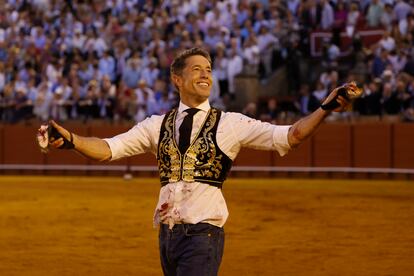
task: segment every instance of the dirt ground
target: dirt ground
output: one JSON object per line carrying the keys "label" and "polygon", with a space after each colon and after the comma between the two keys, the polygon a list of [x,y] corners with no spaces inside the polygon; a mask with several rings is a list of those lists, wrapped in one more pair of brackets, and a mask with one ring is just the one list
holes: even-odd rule
{"label": "dirt ground", "polygon": [[[225,252],[219,275],[414,275],[414,182],[404,181],[315,180],[249,179],[232,179],[225,182],[224,191],[230,212],[230,217],[225,227],[226,235]],[[152,215],[158,197],[159,185],[157,179],[133,179],[128,181],[114,177],[22,177],[0,176],[0,275],[161,275],[158,252],[157,229],[152,228]]]}

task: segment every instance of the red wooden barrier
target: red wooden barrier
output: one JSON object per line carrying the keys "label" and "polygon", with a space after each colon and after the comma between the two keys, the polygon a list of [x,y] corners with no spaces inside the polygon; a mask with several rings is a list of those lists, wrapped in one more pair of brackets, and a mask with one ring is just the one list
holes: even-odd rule
{"label": "red wooden barrier", "polygon": [[3,135],[4,127],[3,125],[0,125],[0,164],[4,164],[4,139]]}
{"label": "red wooden barrier", "polygon": [[414,125],[406,123],[398,123],[394,125],[394,136],[392,144],[393,146],[393,167],[398,168],[414,168]]}
{"label": "red wooden barrier", "polygon": [[[400,123],[390,124],[382,123],[338,124],[328,123],[322,125],[314,137],[307,141],[298,148],[293,150],[284,157],[280,158],[276,152],[259,151],[250,149],[243,149],[235,161],[234,166],[280,166],[353,167],[400,168],[414,168],[414,124]],[[21,164],[25,165],[38,164],[58,164],[83,165],[94,164],[105,165],[101,163],[92,162],[72,152],[51,150],[48,155],[41,154],[35,142],[35,136],[38,126],[8,125],[0,125],[0,164]],[[102,137],[110,137],[127,130],[130,126],[113,126],[109,125],[87,126],[79,125],[64,125],[69,129],[80,135]],[[108,165],[157,166],[155,156],[149,153],[110,163]]]}
{"label": "red wooden barrier", "polygon": [[313,159],[314,161],[313,166],[322,167],[350,167],[352,162],[351,161],[351,125],[347,124],[322,124],[313,139]]}
{"label": "red wooden barrier", "polygon": [[3,144],[2,148],[4,149],[4,164],[44,164],[45,160],[45,156],[41,153],[37,145],[35,140],[36,134],[38,127],[36,126],[8,125],[3,128]]}
{"label": "red wooden barrier", "polygon": [[391,148],[391,143],[392,139],[391,134],[391,124],[355,124],[353,127],[352,143],[353,141],[353,167],[360,167],[385,168],[390,168],[392,163],[391,160],[392,155]]}
{"label": "red wooden barrier", "polygon": [[276,152],[275,156],[274,161],[272,165],[277,166],[302,166],[307,167],[312,165],[312,139],[309,139],[306,141],[297,148],[293,149],[286,155],[282,157],[280,157]]}

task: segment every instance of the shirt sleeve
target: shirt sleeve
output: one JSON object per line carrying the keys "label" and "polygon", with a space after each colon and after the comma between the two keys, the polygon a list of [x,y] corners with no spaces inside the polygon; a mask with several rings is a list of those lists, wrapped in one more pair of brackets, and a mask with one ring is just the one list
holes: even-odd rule
{"label": "shirt sleeve", "polygon": [[291,148],[288,142],[288,132],[291,126],[289,125],[276,125],[254,119],[238,113],[227,113],[232,122],[230,125],[235,140],[238,141],[241,147],[246,147],[261,150],[274,150],[278,152],[280,156],[285,155]]}
{"label": "shirt sleeve", "polygon": [[130,156],[151,152],[155,154],[159,136],[160,131],[160,127],[164,116],[158,116],[154,115],[137,124],[126,132],[115,136],[111,138],[104,139],[108,144],[110,148],[112,154],[111,161]]}

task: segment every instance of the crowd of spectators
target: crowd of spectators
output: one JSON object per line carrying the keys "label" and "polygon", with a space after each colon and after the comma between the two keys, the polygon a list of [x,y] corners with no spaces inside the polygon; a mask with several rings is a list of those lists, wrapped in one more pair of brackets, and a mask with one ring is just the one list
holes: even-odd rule
{"label": "crowd of spectators", "polygon": [[[42,120],[55,119],[61,121],[70,119],[77,120],[101,119],[113,121],[126,120],[140,121],[149,115],[162,114],[178,103],[178,95],[169,80],[169,66],[176,53],[187,48],[197,46],[207,49],[212,55],[215,81],[211,95],[211,104],[228,110],[232,100],[238,97],[234,81],[239,73],[252,74],[266,80],[281,64],[287,67],[289,87],[295,99],[289,108],[279,107],[277,94],[262,108],[257,107],[258,103],[249,103],[243,111],[251,116],[265,120],[275,120],[286,111],[298,114],[306,114],[317,108],[330,89],[349,79],[358,78],[365,91],[364,97],[355,103],[354,110],[361,114],[409,114],[414,107],[414,59],[414,20],[412,3],[401,0],[220,0],[167,0],[163,1],[121,0],[9,0],[3,1],[0,15],[0,121],[12,123],[33,118]],[[324,71],[315,79],[300,77],[300,63],[311,59],[309,47],[309,32],[319,29],[332,32],[332,38],[327,45],[323,59]],[[345,31],[353,36],[352,69],[345,75],[338,71],[341,60],[339,32]],[[357,38],[360,26],[384,29],[384,37],[369,49]]]}

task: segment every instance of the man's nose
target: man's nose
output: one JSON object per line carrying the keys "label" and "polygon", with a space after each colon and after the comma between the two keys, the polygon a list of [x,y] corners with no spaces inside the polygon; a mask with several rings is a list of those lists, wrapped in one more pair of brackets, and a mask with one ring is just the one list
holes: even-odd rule
{"label": "man's nose", "polygon": [[208,78],[209,74],[208,70],[201,70],[201,77]]}

